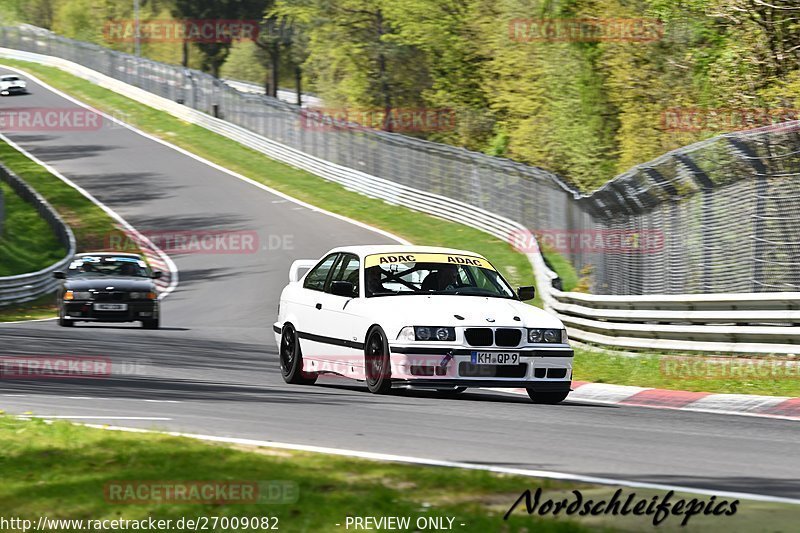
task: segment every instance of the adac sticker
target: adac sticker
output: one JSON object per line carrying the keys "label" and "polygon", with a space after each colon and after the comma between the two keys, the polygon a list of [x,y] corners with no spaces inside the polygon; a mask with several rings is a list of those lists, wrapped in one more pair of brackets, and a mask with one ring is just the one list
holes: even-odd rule
{"label": "adac sticker", "polygon": [[494,268],[489,262],[484,259],[472,256],[434,253],[415,253],[414,252],[401,254],[376,254],[367,256],[365,260],[365,268],[376,266],[403,263],[440,263],[458,265],[472,266],[494,270]]}

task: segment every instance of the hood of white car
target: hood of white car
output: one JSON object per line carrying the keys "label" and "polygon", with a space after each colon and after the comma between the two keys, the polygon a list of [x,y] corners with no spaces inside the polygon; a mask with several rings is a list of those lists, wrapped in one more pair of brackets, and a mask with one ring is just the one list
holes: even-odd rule
{"label": "hood of white car", "polygon": [[[463,295],[400,295],[376,297],[367,299],[370,310],[377,316],[388,318],[399,327],[413,325],[474,327],[478,326],[495,327],[521,327],[562,329],[563,325],[559,319],[541,309],[517,300]],[[464,319],[456,318],[456,314]]]}

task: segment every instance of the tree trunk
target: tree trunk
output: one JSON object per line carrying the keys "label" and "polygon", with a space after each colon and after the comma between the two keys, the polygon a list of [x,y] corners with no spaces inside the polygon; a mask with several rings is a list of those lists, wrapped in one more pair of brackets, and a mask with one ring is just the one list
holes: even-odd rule
{"label": "tree trunk", "polygon": [[300,65],[295,65],[294,69],[295,71],[295,76],[296,98],[296,102],[299,107],[302,106],[302,71]]}
{"label": "tree trunk", "polygon": [[[390,91],[390,87],[387,78],[386,58],[382,48],[382,44],[379,44],[380,50],[378,57],[378,61],[380,85],[380,90],[383,101],[384,111],[383,129],[390,132],[394,130],[391,118],[392,102]],[[383,43],[380,40],[384,34],[382,11],[377,11],[377,30],[379,43]]]}
{"label": "tree trunk", "polygon": [[270,51],[271,67],[271,84],[272,92],[271,96],[277,98],[279,71],[278,73],[279,66],[280,52],[279,47],[276,43]]}

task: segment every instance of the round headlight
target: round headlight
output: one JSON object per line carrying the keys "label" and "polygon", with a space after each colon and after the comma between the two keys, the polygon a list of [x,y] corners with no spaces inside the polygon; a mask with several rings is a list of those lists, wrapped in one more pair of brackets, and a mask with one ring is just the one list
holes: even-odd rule
{"label": "round headlight", "polygon": [[538,343],[542,342],[543,335],[543,331],[539,329],[531,329],[528,333],[528,341],[531,343]]}
{"label": "round headlight", "polygon": [[449,336],[449,331],[445,328],[438,328],[436,331],[436,338],[441,341],[443,341],[448,340]]}
{"label": "round headlight", "polygon": [[544,331],[544,341],[551,343],[556,342],[560,340],[560,332],[561,331],[557,330],[548,329]]}
{"label": "round headlight", "polygon": [[431,332],[430,328],[426,327],[420,327],[416,329],[416,335],[419,340],[429,340],[431,337]]}

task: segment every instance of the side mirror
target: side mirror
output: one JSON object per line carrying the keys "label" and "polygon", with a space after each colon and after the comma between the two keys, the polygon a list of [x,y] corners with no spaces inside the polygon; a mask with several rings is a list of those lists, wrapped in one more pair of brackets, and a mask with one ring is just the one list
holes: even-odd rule
{"label": "side mirror", "polygon": [[62,271],[54,271],[52,274],[55,279],[65,279],[66,277],[65,273]]}
{"label": "side mirror", "polygon": [[356,296],[356,287],[353,283],[346,281],[333,281],[331,285],[331,293],[338,296],[348,297],[351,298]]}
{"label": "side mirror", "polygon": [[519,299],[523,301],[535,299],[535,287],[531,286],[522,286],[524,287],[519,287],[517,291]]}
{"label": "side mirror", "polygon": [[153,271],[151,275],[151,278],[154,279],[158,279],[162,278],[163,274],[161,271]]}

